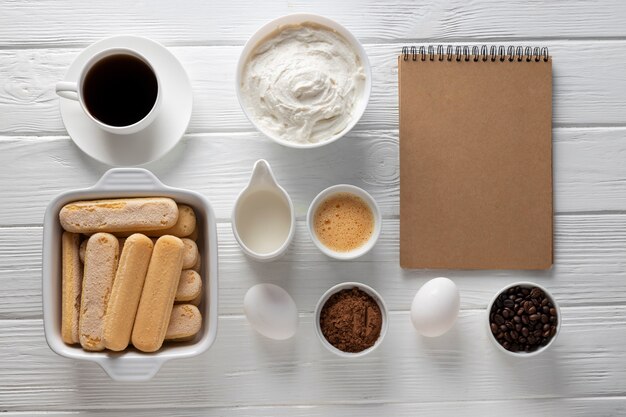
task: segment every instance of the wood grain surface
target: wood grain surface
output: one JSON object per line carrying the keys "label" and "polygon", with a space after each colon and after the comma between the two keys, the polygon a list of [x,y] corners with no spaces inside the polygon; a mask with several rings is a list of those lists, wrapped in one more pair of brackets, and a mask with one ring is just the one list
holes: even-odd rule
{"label": "wood grain surface", "polygon": [[[102,2],[6,0],[0,3],[0,413],[8,416],[123,415],[154,416],[365,416],[626,416],[626,122],[626,3],[622,1],[408,0],[376,1],[276,1]],[[47,346],[42,329],[41,292],[41,248],[43,215],[48,202],[62,191],[91,186],[109,168],[82,154],[65,133],[54,88],[82,47],[116,33],[146,36],[166,45],[185,67],[194,89],[194,108],[189,129],[180,144],[162,159],[146,166],[168,185],[200,191],[210,200],[218,216],[220,289],[219,328],[216,345],[198,358],[168,362],[150,383],[115,383],[94,363],[74,362],[57,356]],[[533,45],[549,47],[554,61],[554,143],[555,265],[550,271],[404,271],[398,265],[398,130],[396,57],[402,45],[438,44],[464,45]],[[278,146],[256,132],[241,110],[235,95],[234,68],[244,43],[257,28],[275,17],[294,12],[313,12],[337,20],[362,41],[372,63],[373,87],[368,109],[353,131],[336,144],[303,152]],[[261,265],[245,257],[234,240],[229,220],[234,198],[246,183],[254,160],[265,157],[296,204],[298,220],[294,244],[280,261]],[[511,360],[497,351],[487,337],[485,306],[498,289],[516,280],[532,280],[549,288],[562,305],[563,328],[552,350],[531,360]],[[380,291],[391,311],[389,332],[379,350],[357,361],[346,361],[325,351],[314,335],[312,313],[319,296],[333,284],[350,280],[365,282]],[[371,254],[352,262],[333,261],[320,253],[309,240],[303,219],[309,203],[320,190],[336,183],[351,183],[369,190],[379,203],[384,216],[382,236]],[[260,282],[274,282],[292,293],[301,315],[297,336],[284,343],[269,341],[253,332],[242,314],[242,298],[249,287]],[[419,337],[410,324],[408,309],[416,289],[435,276],[450,276],[461,289],[461,316],[452,331],[440,339]]]}

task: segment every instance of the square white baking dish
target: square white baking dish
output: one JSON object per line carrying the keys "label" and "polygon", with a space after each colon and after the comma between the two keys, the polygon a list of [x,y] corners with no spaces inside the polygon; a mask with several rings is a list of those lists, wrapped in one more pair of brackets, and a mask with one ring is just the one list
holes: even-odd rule
{"label": "square white baking dish", "polygon": [[[89,188],[65,192],[54,199],[47,207],[44,219],[43,242],[43,305],[44,329],[47,342],[51,349],[59,355],[69,358],[91,361],[98,363],[112,379],[119,381],[144,381],[153,377],[164,363],[171,359],[186,358],[198,355],[206,351],[215,340],[217,331],[218,291],[218,248],[215,216],[208,200],[197,192],[170,187],[161,183],[155,175],[145,169],[135,168],[117,168],[107,171],[95,185]],[[63,206],[71,201],[109,198],[142,197],[155,196],[169,197],[180,203],[186,204],[192,207],[196,214],[199,233],[197,242],[201,257],[201,274],[203,281],[203,300],[199,307],[203,317],[202,329],[193,341],[178,343],[165,343],[162,349],[154,353],[144,353],[131,348],[123,352],[86,352],[78,345],[71,346],[64,343],[61,337],[61,295],[62,287],[61,264],[61,236],[63,231],[60,225],[58,215]]]}

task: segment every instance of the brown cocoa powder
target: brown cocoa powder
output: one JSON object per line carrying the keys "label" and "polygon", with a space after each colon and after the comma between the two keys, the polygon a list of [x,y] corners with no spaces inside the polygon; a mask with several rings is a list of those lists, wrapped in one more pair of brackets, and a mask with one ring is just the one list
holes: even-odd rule
{"label": "brown cocoa powder", "polygon": [[341,351],[353,353],[360,352],[374,345],[380,335],[382,326],[382,314],[379,306],[371,296],[358,288],[344,289],[332,295],[323,306],[320,316],[320,325],[322,333],[329,343]]}

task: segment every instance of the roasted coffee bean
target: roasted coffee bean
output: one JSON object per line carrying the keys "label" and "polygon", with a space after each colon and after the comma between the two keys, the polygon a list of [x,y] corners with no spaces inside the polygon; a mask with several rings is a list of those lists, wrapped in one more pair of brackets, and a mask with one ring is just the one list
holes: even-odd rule
{"label": "roasted coffee bean", "polygon": [[526,313],[528,313],[530,308],[532,307],[532,303],[528,300],[523,303],[523,307]]}
{"label": "roasted coffee bean", "polygon": [[540,289],[536,287],[535,287],[531,290],[530,294],[531,298],[536,299],[544,296],[543,291]]}
{"label": "roasted coffee bean", "polygon": [[506,349],[513,352],[521,351],[526,352],[531,352],[549,343],[556,333],[558,319],[556,309],[550,300],[542,290],[536,287],[531,288],[517,286],[508,289],[497,296],[489,314],[490,330],[498,342]]}

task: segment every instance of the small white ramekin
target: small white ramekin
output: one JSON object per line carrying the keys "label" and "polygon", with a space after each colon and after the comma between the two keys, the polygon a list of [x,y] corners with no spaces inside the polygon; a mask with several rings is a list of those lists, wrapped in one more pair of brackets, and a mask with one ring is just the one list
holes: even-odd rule
{"label": "small white ramekin", "polygon": [[[512,357],[522,357],[524,358],[536,356],[548,349],[558,337],[560,331],[562,320],[560,308],[554,297],[552,295],[546,288],[538,284],[526,281],[522,281],[509,284],[496,293],[490,302],[487,307],[486,322],[488,337],[500,351]],[[557,312],[557,324],[556,333],[552,338],[548,344],[532,352],[513,352],[506,349],[498,342],[490,327],[490,321],[489,317],[494,303],[499,295],[511,288],[517,286],[528,288],[536,287],[542,290],[552,303]]]}
{"label": "small white ramekin", "polygon": [[[345,184],[339,184],[328,188],[319,193],[314,199],[310,205],[307,214],[307,227],[311,238],[315,245],[325,254],[330,257],[341,260],[349,260],[357,258],[365,254],[371,250],[376,243],[380,235],[382,227],[382,218],[379,207],[373,197],[364,190],[353,185]],[[315,213],[320,204],[329,197],[338,193],[347,193],[355,195],[364,200],[372,211],[374,218],[374,230],[369,240],[363,245],[351,251],[345,252],[334,251],[323,244],[318,238],[314,229],[314,219]]]}
{"label": "small white ramekin", "polygon": [[[356,282],[343,282],[332,287],[324,293],[317,303],[315,310],[315,328],[317,336],[324,347],[331,352],[341,357],[348,358],[354,358],[361,357],[375,350],[382,342],[386,334],[388,327],[388,311],[386,305],[379,293],[367,285]],[[375,300],[379,307],[382,315],[382,325],[380,334],[374,345],[367,349],[356,353],[342,351],[330,344],[321,331],[320,320],[321,312],[325,304],[332,295],[344,289],[351,289],[355,287],[370,295]]]}
{"label": "small white ramekin", "polygon": [[[368,57],[364,49],[357,39],[344,27],[335,21],[319,15],[304,13],[297,13],[283,16],[269,22],[256,31],[245,44],[238,61],[236,71],[236,91],[238,100],[244,113],[257,130],[277,143],[287,147],[304,149],[320,147],[335,142],[351,130],[361,118],[369,101],[372,83],[372,72]],[[362,63],[366,78],[362,94],[358,101],[352,120],[342,131],[325,140],[314,143],[297,143],[285,141],[260,127],[244,104],[241,91],[241,83],[243,71],[248,58],[258,43],[282,26],[287,25],[301,24],[306,22],[310,22],[325,26],[337,32],[347,40],[357,53]]]}

